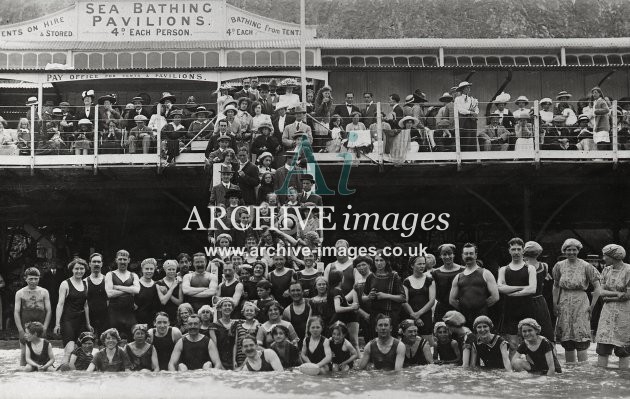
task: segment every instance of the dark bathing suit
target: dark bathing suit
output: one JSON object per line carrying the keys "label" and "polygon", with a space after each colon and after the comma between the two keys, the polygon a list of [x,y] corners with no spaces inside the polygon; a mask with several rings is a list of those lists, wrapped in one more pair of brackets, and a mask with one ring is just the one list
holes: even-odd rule
{"label": "dark bathing suit", "polygon": [[261,356],[261,366],[259,370],[256,370],[252,368],[250,364],[248,358],[245,362],[248,371],[256,371],[263,372],[274,371],[274,370],[270,363],[266,361],[266,360],[264,356],[264,350]]}
{"label": "dark bathing suit", "polygon": [[398,339],[393,339],[392,345],[390,349],[387,353],[382,353],[378,347],[377,342],[378,339],[375,339],[370,342],[370,362],[374,364],[374,368],[378,370],[394,370],[397,354],[397,349],[400,342]]}
{"label": "dark bathing suit", "polygon": [[182,363],[190,370],[201,369],[206,362],[210,361],[209,353],[208,352],[209,338],[205,336],[199,341],[193,342],[188,339],[188,335],[183,338],[183,343],[180,361]]}

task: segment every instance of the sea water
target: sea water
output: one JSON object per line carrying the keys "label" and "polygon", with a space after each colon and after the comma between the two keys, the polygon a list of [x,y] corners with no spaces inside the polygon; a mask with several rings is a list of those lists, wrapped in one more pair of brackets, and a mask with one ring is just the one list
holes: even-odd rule
{"label": "sea water", "polygon": [[[569,399],[594,398],[600,399],[617,398],[630,398],[630,371],[596,368],[595,344],[590,346],[588,364],[565,366],[562,350],[558,345],[563,373],[552,377],[497,371],[465,370],[460,367],[430,365],[405,369],[401,372],[353,371],[325,376],[307,376],[296,370],[291,371],[259,373],[216,370],[187,372],[138,372],[108,373],[66,372],[32,373],[16,372],[20,350],[14,349],[0,350],[0,397],[9,399],[36,398],[98,399],[103,398],[166,398],[170,399],[191,398],[249,399],[254,398],[325,398],[329,399],[356,398],[385,398],[392,399],[415,398],[455,398],[459,399],[488,398],[546,398]],[[61,360],[63,350],[55,348],[56,359]],[[617,359],[611,356],[611,366],[617,367]]]}

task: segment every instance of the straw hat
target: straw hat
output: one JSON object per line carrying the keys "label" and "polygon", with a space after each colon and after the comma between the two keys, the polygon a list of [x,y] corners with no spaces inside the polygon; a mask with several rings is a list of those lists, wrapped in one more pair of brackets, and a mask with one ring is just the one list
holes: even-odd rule
{"label": "straw hat", "polygon": [[137,122],[145,122],[149,119],[144,115],[137,115],[135,116],[134,117],[134,121]]}
{"label": "straw hat", "polygon": [[33,96],[27,99],[26,106],[29,106],[38,104],[38,98]]}
{"label": "straw hat", "polygon": [[210,115],[210,111],[205,108],[207,107],[202,106],[198,106],[195,111],[192,115],[196,118],[199,114],[204,113],[208,116]]}
{"label": "straw hat", "polygon": [[456,89],[457,91],[461,91],[466,87],[472,86],[472,83],[470,83],[466,81],[463,81],[459,83]]}
{"label": "straw hat", "polygon": [[405,105],[412,104],[414,103],[414,95],[412,94],[405,96]]}
{"label": "straw hat", "polygon": [[508,93],[503,92],[497,96],[493,101],[493,103],[506,103],[510,101],[511,97]]}
{"label": "straw hat", "polygon": [[515,103],[524,102],[527,104],[525,105],[529,104],[529,101],[527,97],[523,95],[521,95],[514,101]]}
{"label": "straw hat", "polygon": [[447,103],[453,101],[453,96],[448,92],[446,92],[437,100],[443,103]]}
{"label": "straw hat", "polygon": [[164,104],[165,101],[168,100],[172,103],[175,103],[176,101],[176,97],[170,93],[168,92],[164,92],[162,93],[162,97],[159,101],[160,104]]}
{"label": "straw hat", "polygon": [[298,87],[299,85],[298,81],[294,78],[286,78],[280,82],[280,86],[283,87]]}
{"label": "straw hat", "polygon": [[542,105],[543,104],[552,104],[552,100],[549,98],[544,98],[540,100],[540,104]]}
{"label": "straw hat", "polygon": [[80,120],[79,119],[78,123],[79,127],[81,125],[90,125],[94,124],[88,119],[84,118]]}
{"label": "straw hat", "polygon": [[264,121],[259,125],[258,130],[261,133],[263,128],[267,128],[271,131],[269,132],[272,133],[274,132],[274,128],[272,124],[271,123],[267,121]]}
{"label": "straw hat", "polygon": [[232,111],[236,114],[238,111],[234,104],[231,103],[224,107],[224,110],[223,112],[226,116],[228,111]]}
{"label": "straw hat", "polygon": [[264,152],[258,156],[257,160],[259,163],[262,162],[263,159],[267,157],[270,157],[273,162],[274,157],[273,156],[270,152]]}
{"label": "straw hat", "polygon": [[556,100],[567,99],[572,97],[572,95],[566,91],[560,91],[556,97]]}
{"label": "straw hat", "polygon": [[106,100],[109,100],[111,104],[116,104],[117,100],[117,98],[115,94],[109,94],[99,97],[98,102],[99,105],[103,105]]}
{"label": "straw hat", "polygon": [[133,97],[131,101],[132,101],[132,103],[138,102],[143,103],[144,103],[144,101],[143,97],[139,96],[134,96],[136,97]]}
{"label": "straw hat", "polygon": [[420,121],[416,118],[411,116],[406,116],[400,120],[399,123],[399,127],[404,128],[404,125],[406,121],[410,120],[414,121],[414,122],[413,126],[415,127],[419,122]]}

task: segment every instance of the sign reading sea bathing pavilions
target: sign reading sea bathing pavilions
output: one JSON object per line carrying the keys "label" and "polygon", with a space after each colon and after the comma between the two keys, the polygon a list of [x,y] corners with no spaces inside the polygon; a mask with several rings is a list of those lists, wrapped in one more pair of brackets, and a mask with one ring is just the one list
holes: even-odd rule
{"label": "sign reading sea bathing pavilions", "polygon": [[[225,0],[131,1],[113,1],[78,1],[76,5],[48,16],[17,24],[1,26],[0,31],[0,39],[7,42],[54,40],[71,41],[201,41],[257,39],[287,39],[299,37],[301,33],[299,25],[266,18],[226,4]],[[304,33],[307,38],[316,37],[316,30],[309,25]]]}

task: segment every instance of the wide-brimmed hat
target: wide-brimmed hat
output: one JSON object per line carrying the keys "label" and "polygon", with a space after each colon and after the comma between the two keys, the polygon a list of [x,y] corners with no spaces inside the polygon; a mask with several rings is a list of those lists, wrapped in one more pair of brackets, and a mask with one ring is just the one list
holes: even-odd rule
{"label": "wide-brimmed hat", "polygon": [[360,117],[362,117],[362,113],[359,111],[355,111],[351,113],[350,116],[353,117],[353,116],[358,115]]}
{"label": "wide-brimmed hat", "polygon": [[447,103],[453,101],[453,96],[448,92],[446,92],[437,100],[444,103]]}
{"label": "wide-brimmed hat", "polygon": [[133,97],[131,101],[132,101],[132,103],[136,102],[140,101],[138,102],[144,103],[144,101],[143,97],[139,96],[134,96],[136,97]]}
{"label": "wide-brimmed hat", "polygon": [[227,111],[234,111],[235,115],[238,111],[238,109],[234,106],[235,105],[231,103],[224,107],[224,109],[223,113],[226,115],[227,115]]}
{"label": "wide-brimmed hat", "polygon": [[240,107],[240,104],[244,101],[248,103],[248,107],[251,106],[252,100],[248,97],[243,96],[243,97],[238,98],[236,101],[239,107]]}
{"label": "wide-brimmed hat", "polygon": [[557,100],[559,100],[563,98],[571,98],[572,96],[571,94],[566,91],[561,91],[557,94],[556,99]]}
{"label": "wide-brimmed hat", "polygon": [[266,157],[270,157],[273,162],[274,157],[273,156],[270,152],[264,152],[260,154],[257,159],[258,162],[262,162],[262,160]]}
{"label": "wide-brimmed hat", "polygon": [[192,115],[196,118],[198,115],[199,114],[204,113],[209,116],[210,115],[210,111],[205,108],[207,107],[202,106],[198,106],[195,111]]}
{"label": "wide-brimmed hat", "polygon": [[542,105],[543,104],[552,104],[552,100],[549,98],[545,98],[541,99],[539,103]]}
{"label": "wide-brimmed hat", "polygon": [[32,96],[27,99],[26,106],[29,106],[38,104],[38,98],[33,96]]}
{"label": "wide-brimmed hat", "polygon": [[225,198],[228,199],[231,197],[233,197],[242,198],[242,194],[240,189],[236,189],[232,188],[233,189],[229,189],[226,191]]}
{"label": "wide-brimmed hat", "polygon": [[298,105],[294,107],[292,113],[295,114],[302,113],[306,113],[306,109],[301,105]]}
{"label": "wide-brimmed hat", "polygon": [[463,81],[459,83],[456,89],[458,91],[464,90],[462,89],[466,87],[472,86],[472,83],[465,81]]}
{"label": "wide-brimmed hat", "polygon": [[527,104],[529,104],[529,101],[527,97],[523,95],[520,95],[514,102],[514,103],[525,102]]}
{"label": "wide-brimmed hat", "polygon": [[405,96],[405,105],[412,104],[414,103],[414,95],[412,94]]}
{"label": "wide-brimmed hat", "polygon": [[272,133],[274,132],[274,128],[272,124],[271,123],[267,121],[263,121],[258,127],[258,131],[261,132],[263,128],[267,128],[271,131],[269,132]]}
{"label": "wide-brimmed hat", "polygon": [[280,86],[283,87],[298,87],[299,85],[298,81],[294,78],[285,78],[280,82]]}
{"label": "wide-brimmed hat", "polygon": [[179,116],[183,118],[183,111],[180,109],[174,109],[169,115],[169,119],[174,119],[175,116]]}
{"label": "wide-brimmed hat", "polygon": [[226,83],[222,83],[217,89],[214,93],[220,93],[220,91],[226,91],[233,90],[233,88],[230,84]]}
{"label": "wide-brimmed hat", "polygon": [[497,96],[493,101],[493,103],[506,103],[510,101],[511,97],[508,93],[503,92]]}
{"label": "wide-brimmed hat", "polygon": [[404,125],[406,121],[410,120],[414,121],[414,125],[412,126],[416,126],[419,122],[420,121],[416,118],[412,116],[404,116],[399,122],[399,127],[404,128]]}
{"label": "wide-brimmed hat", "polygon": [[288,104],[284,102],[279,102],[275,104],[275,109],[276,111],[280,109],[286,109],[288,108]]}
{"label": "wide-brimmed hat", "polygon": [[134,116],[134,122],[141,122],[139,121],[145,122],[149,119],[144,115],[138,115]]}
{"label": "wide-brimmed hat", "polygon": [[426,102],[428,101],[425,93],[421,91],[419,90],[421,89],[416,89],[413,94],[413,95],[415,102]]}
{"label": "wide-brimmed hat", "polygon": [[167,100],[171,101],[171,103],[175,103],[176,101],[176,97],[170,93],[168,92],[164,92],[162,93],[162,97],[159,101],[160,104],[162,104]]}
{"label": "wide-brimmed hat", "polygon": [[88,119],[84,118],[78,121],[78,125],[90,125],[94,124]]}
{"label": "wide-brimmed hat", "polygon": [[98,103],[99,105],[103,105],[106,100],[109,100],[111,104],[116,104],[117,100],[117,96],[114,94],[108,94],[98,98]]}
{"label": "wide-brimmed hat", "polygon": [[95,96],[94,90],[87,90],[82,92],[82,97],[83,99],[87,97],[92,97],[92,100]]}

